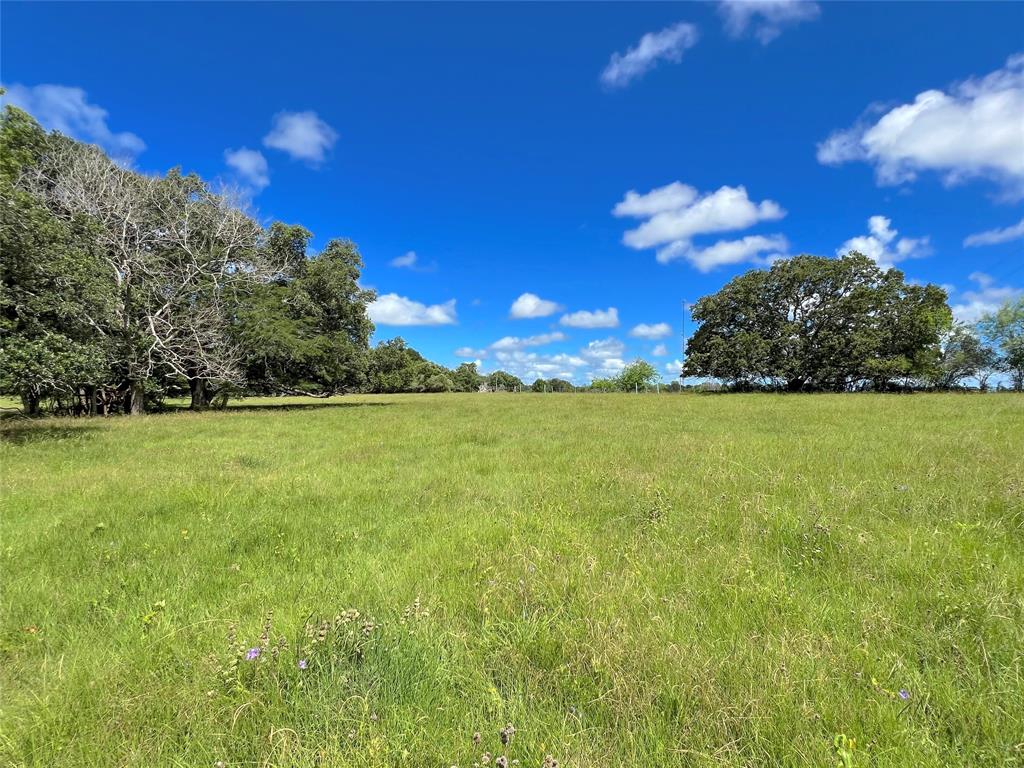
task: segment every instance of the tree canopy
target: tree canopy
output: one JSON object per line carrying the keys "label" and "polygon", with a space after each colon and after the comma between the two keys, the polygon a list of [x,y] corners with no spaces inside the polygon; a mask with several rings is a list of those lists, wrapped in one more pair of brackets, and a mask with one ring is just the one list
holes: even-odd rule
{"label": "tree canopy", "polygon": [[909,285],[897,269],[881,270],[872,259],[856,252],[837,259],[805,255],[777,262],[769,270],[753,270],[734,278],[717,293],[698,300],[692,308],[692,317],[701,324],[689,342],[683,375],[718,378],[728,382],[777,386],[792,390],[841,390],[866,383],[884,389],[897,379],[934,378],[940,357],[940,339],[953,322],[944,290],[936,285]]}

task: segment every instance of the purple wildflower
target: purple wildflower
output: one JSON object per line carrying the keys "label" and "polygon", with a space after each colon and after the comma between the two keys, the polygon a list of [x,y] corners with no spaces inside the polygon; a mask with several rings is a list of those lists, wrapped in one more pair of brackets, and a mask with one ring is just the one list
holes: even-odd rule
{"label": "purple wildflower", "polygon": [[901,688],[898,693],[899,698],[905,701],[911,699],[911,693],[906,688]]}
{"label": "purple wildflower", "polygon": [[249,649],[246,654],[246,660],[251,661],[255,660],[259,657],[261,653],[261,649],[259,647],[255,647]]}
{"label": "purple wildflower", "polygon": [[306,659],[301,659],[298,663],[298,667],[300,670],[304,670],[308,668],[308,663]]}

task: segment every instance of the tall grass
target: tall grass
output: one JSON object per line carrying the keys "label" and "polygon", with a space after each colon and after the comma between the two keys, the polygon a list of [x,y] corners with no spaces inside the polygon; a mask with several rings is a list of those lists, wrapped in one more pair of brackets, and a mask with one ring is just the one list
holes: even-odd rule
{"label": "tall grass", "polygon": [[760,766],[1003,766],[1024,764],[1024,403],[1018,396],[720,396],[422,395],[272,402],[305,406],[157,415],[134,419],[6,421],[0,455],[3,470],[0,759],[12,766],[471,766],[504,758],[526,766]]}

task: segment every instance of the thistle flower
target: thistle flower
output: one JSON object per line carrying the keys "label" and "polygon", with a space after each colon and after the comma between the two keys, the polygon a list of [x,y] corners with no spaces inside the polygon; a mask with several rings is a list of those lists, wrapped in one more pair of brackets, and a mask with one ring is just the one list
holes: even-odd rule
{"label": "thistle flower", "polygon": [[258,647],[253,647],[248,650],[246,654],[246,660],[251,661],[255,660],[259,657],[261,653],[261,649]]}
{"label": "thistle flower", "polygon": [[308,666],[308,663],[306,659],[302,659],[298,661],[298,668],[301,670],[306,670]]}

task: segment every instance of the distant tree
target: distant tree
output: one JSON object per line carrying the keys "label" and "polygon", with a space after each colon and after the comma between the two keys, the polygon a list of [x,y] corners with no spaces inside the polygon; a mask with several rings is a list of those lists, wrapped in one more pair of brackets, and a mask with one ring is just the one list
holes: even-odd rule
{"label": "distant tree", "polygon": [[978,328],[982,337],[993,345],[998,352],[998,369],[1009,374],[1013,388],[1017,391],[1024,391],[1024,297],[1006,302],[997,310],[982,317],[978,324]]}
{"label": "distant tree", "polygon": [[433,373],[423,382],[422,391],[427,392],[450,392],[454,390],[455,386],[451,376],[443,373]]}
{"label": "distant tree", "polygon": [[618,378],[600,378],[591,380],[590,387],[593,391],[602,392],[613,392],[621,390],[621,384]]}
{"label": "distant tree", "polygon": [[941,388],[956,387],[963,379],[975,378],[982,389],[987,388],[987,381],[997,364],[998,357],[995,350],[983,343],[975,328],[957,323],[943,340],[941,357],[939,361],[936,383]]}
{"label": "distant tree", "polygon": [[500,370],[489,374],[486,378],[486,382],[489,388],[496,391],[512,391],[523,388],[523,382],[517,377],[505,371]]}
{"label": "distant tree", "polygon": [[569,392],[574,391],[574,385],[570,382],[566,380],[558,378],[551,378],[545,382],[549,391],[554,392]]}
{"label": "distant tree", "polygon": [[645,390],[659,380],[660,376],[654,366],[640,358],[625,367],[621,374],[617,377],[620,389],[627,391],[634,391],[641,388]]}
{"label": "distant tree", "polygon": [[467,362],[459,365],[451,374],[451,379],[454,385],[455,391],[464,392],[476,392],[484,381],[484,377],[478,372],[476,363],[471,362]]}
{"label": "distant tree", "polygon": [[534,392],[546,392],[548,386],[547,381],[541,378],[537,378],[532,384],[530,388]]}
{"label": "distant tree", "polygon": [[838,259],[802,255],[775,263],[769,270],[753,270],[733,279],[717,293],[700,299],[693,307],[693,318],[702,324],[688,342],[683,375],[718,378],[735,383],[748,382],[796,390],[841,390],[865,381],[883,390],[895,379],[933,379],[939,360],[941,335],[953,322],[944,291],[936,285],[907,285],[898,269],[882,270],[868,257],[854,253]]}

